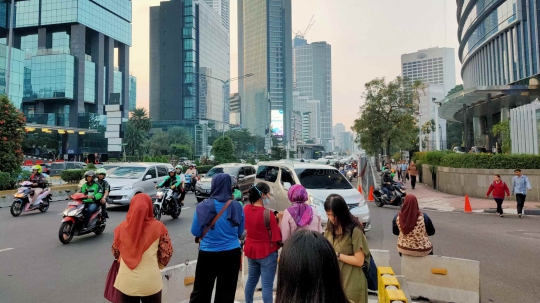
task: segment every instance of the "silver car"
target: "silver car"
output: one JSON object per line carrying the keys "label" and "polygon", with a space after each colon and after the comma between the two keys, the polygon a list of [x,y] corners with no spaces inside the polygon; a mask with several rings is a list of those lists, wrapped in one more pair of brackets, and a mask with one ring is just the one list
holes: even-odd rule
{"label": "silver car", "polygon": [[110,203],[120,205],[128,205],[133,197],[139,193],[146,193],[152,197],[156,194],[156,190],[155,186],[162,182],[167,175],[167,170],[173,168],[171,164],[157,163],[128,163],[117,168],[105,179],[110,183],[111,191],[109,195]]}

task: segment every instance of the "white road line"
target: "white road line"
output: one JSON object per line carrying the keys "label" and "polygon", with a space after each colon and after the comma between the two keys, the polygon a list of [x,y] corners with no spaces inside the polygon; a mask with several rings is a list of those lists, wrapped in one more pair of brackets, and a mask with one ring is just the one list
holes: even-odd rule
{"label": "white road line", "polygon": [[7,248],[5,249],[1,249],[0,252],[4,252],[7,251],[15,249],[13,248]]}
{"label": "white road line", "polygon": [[189,207],[182,207],[182,210],[189,209],[191,208]]}

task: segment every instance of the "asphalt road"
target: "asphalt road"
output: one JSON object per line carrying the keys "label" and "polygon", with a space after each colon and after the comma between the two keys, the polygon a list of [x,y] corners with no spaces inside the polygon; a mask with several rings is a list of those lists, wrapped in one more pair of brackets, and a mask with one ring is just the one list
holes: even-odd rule
{"label": "asphalt road", "polygon": [[[107,228],[101,236],[90,235],[75,237],[69,245],[62,245],[58,239],[58,231],[65,203],[57,202],[52,204],[47,213],[26,213],[17,218],[12,218],[7,207],[0,210],[0,303],[55,302],[105,303],[103,296],[104,282],[112,261],[110,249],[113,239],[113,230],[125,217],[127,208],[111,208]],[[481,302],[508,303],[513,302],[540,303],[540,290],[538,286],[540,267],[539,261],[540,243],[540,217],[526,217],[519,220],[516,215],[500,218],[496,215],[428,212],[436,227],[436,235],[431,238],[437,255],[456,257],[481,261]],[[197,247],[189,231],[196,202],[191,192],[187,197],[184,209],[179,219],[173,220],[168,216],[161,217],[170,233],[174,247],[174,254],[169,265],[174,265],[197,258]],[[370,203],[373,227],[368,236],[370,247],[376,249],[387,249],[392,252],[391,265],[399,274],[400,260],[395,248],[397,237],[392,234],[391,221],[398,209],[389,207],[379,208]]]}

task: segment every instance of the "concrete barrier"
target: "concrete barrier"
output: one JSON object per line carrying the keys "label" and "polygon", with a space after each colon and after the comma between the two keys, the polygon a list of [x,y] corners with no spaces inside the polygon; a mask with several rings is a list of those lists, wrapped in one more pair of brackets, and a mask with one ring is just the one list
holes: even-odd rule
{"label": "concrete barrier", "polygon": [[389,267],[390,265],[390,251],[386,250],[382,250],[370,249],[371,254],[378,268],[379,267]]}
{"label": "concrete barrier", "polygon": [[166,303],[185,303],[189,302],[189,298],[193,288],[193,281],[194,281],[196,265],[197,261],[195,260],[187,263],[165,268],[161,271],[163,284],[162,297],[162,301]]}
{"label": "concrete barrier", "polygon": [[416,298],[421,296],[433,300],[437,300],[446,302],[465,303],[480,303],[480,263],[477,261],[439,256],[411,257],[404,255],[401,260],[401,274],[406,277],[409,291],[412,298]]}

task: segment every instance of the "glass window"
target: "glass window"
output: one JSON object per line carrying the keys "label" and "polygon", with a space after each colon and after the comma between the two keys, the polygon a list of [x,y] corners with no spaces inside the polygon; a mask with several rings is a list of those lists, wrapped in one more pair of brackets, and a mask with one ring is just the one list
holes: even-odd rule
{"label": "glass window", "polygon": [[207,174],[206,173],[206,177],[211,177],[217,174],[224,173],[235,176],[238,176],[238,168],[234,167],[220,167],[216,166],[209,170]]}
{"label": "glass window", "polygon": [[288,168],[282,167],[281,170],[281,181],[282,185],[287,182],[293,185],[295,184],[293,175],[292,174]]}
{"label": "glass window", "polygon": [[269,182],[274,182],[277,180],[279,169],[278,167],[268,166],[260,166],[258,169],[256,177],[258,179],[262,179]]}
{"label": "glass window", "polygon": [[167,176],[167,168],[163,166],[157,166],[157,169],[158,177],[162,177]]}
{"label": "glass window", "polygon": [[150,167],[146,173],[146,175],[150,175],[151,176],[150,179],[152,179],[157,178],[156,169],[156,167]]}
{"label": "glass window", "polygon": [[[120,167],[113,171],[108,177],[108,178],[129,179],[138,179],[142,177],[146,170],[146,168],[144,167],[131,167],[127,166],[129,167]],[[153,169],[154,173],[154,178],[155,176],[155,168]]]}
{"label": "glass window", "polygon": [[352,187],[350,183],[346,179],[338,170],[334,169],[305,169],[294,169],[299,179],[301,184],[307,189],[351,189]]}

